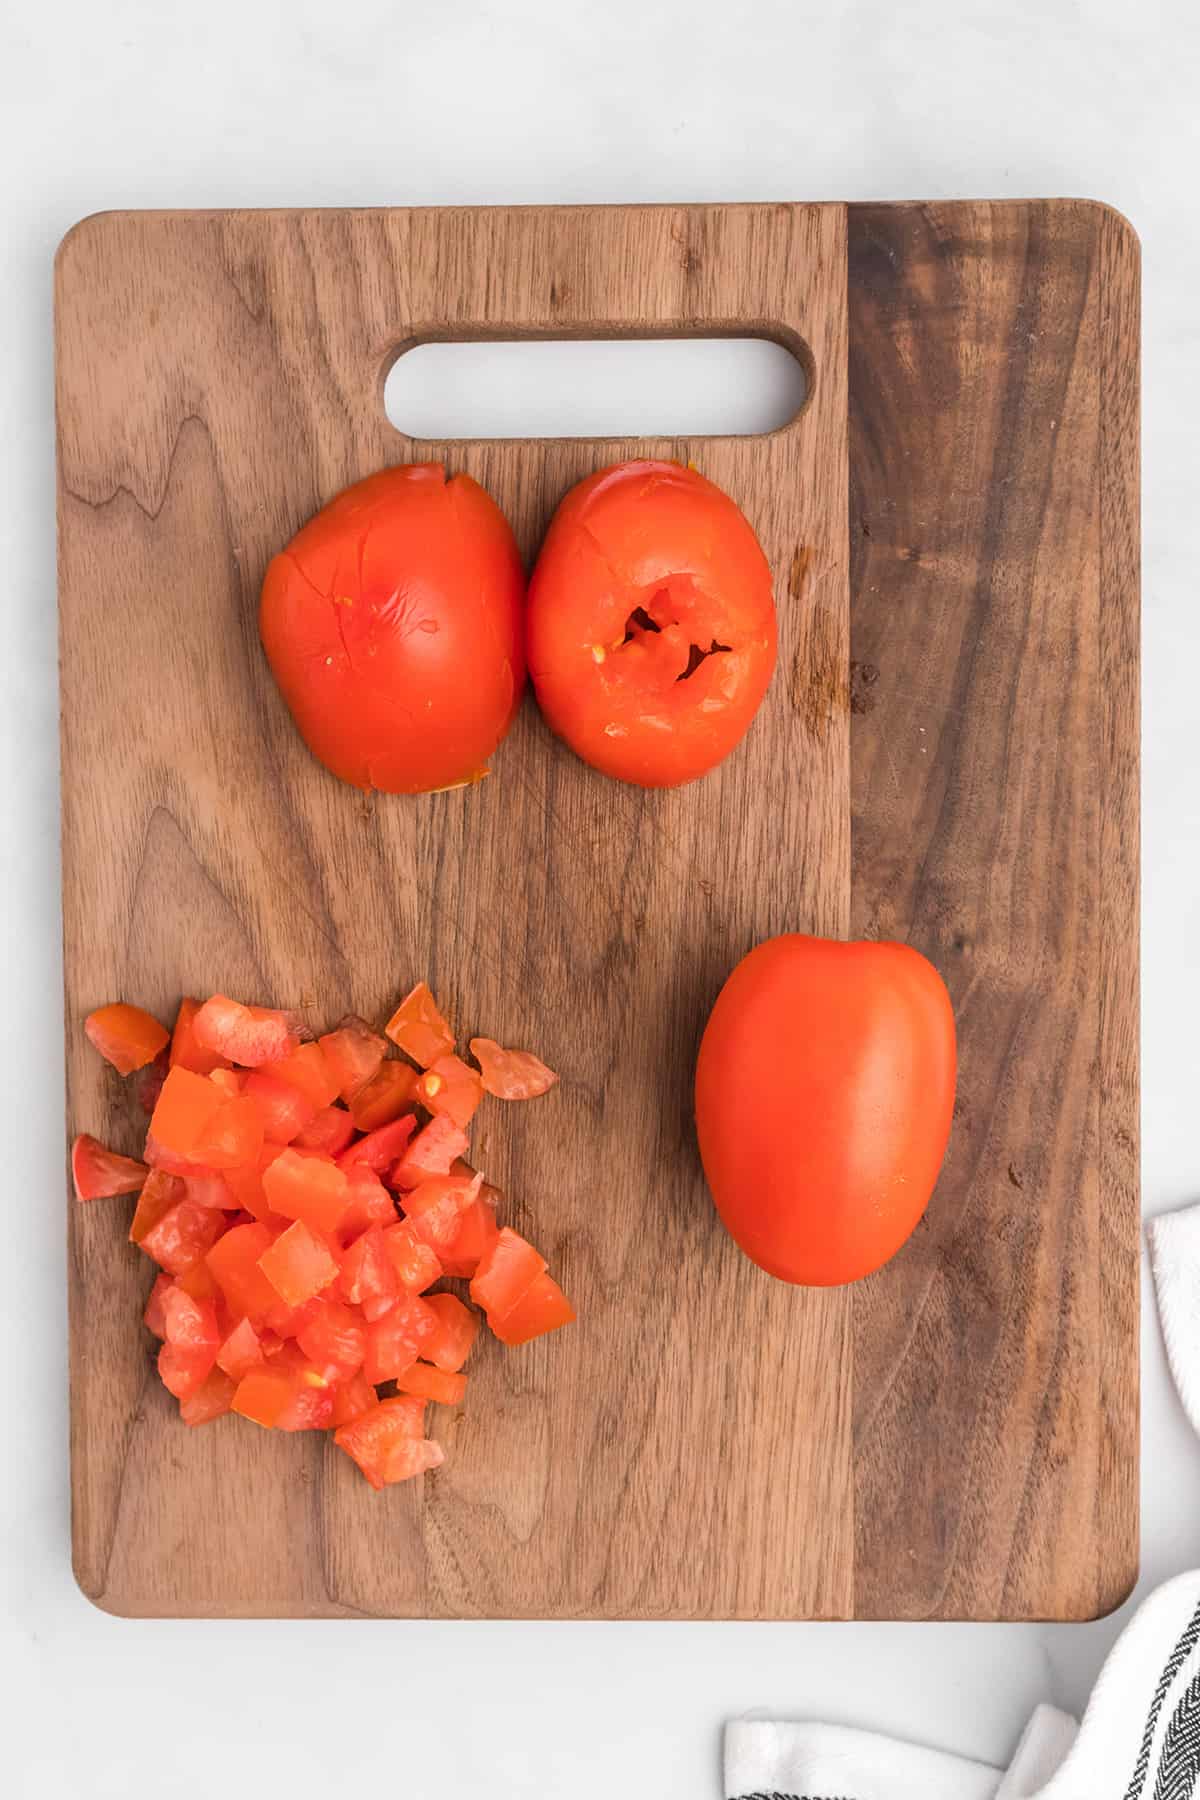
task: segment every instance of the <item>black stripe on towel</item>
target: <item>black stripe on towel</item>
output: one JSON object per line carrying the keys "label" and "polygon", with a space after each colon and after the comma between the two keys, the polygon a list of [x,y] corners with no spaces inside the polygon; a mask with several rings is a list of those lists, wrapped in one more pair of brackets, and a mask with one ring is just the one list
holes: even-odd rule
{"label": "black stripe on towel", "polygon": [[1168,1726],[1158,1767],[1153,1800],[1191,1800],[1196,1792],[1197,1777],[1200,1772],[1200,1675],[1196,1675],[1177,1706]]}
{"label": "black stripe on towel", "polygon": [[1159,1715],[1170,1687],[1183,1664],[1200,1639],[1200,1604],[1183,1632],[1160,1676],[1145,1726],[1136,1764],[1124,1796],[1124,1800],[1140,1800],[1149,1766],[1150,1751]]}

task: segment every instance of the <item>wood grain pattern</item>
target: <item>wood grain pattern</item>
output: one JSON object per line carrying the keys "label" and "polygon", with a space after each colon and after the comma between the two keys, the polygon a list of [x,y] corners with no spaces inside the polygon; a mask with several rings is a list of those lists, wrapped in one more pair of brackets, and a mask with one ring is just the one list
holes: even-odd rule
{"label": "wood grain pattern", "polygon": [[850,208],[854,935],[906,937],[931,956],[951,984],[962,1045],[952,1150],[929,1216],[904,1256],[902,1275],[867,1282],[854,1299],[856,1613],[911,1617],[1091,1617],[1120,1603],[1137,1566],[1137,1240],[1138,252],[1132,231],[1107,209],[1080,202]]}
{"label": "wood grain pattern", "polygon": [[[192,1433],[179,1426],[131,1320],[149,1280],[115,1209],[70,1207],[73,1539],[80,1585],[118,1613],[650,1617],[1079,1616],[1114,1603],[1130,1580],[1136,1537],[1137,252],[1129,232],[1101,209],[1041,202],[1019,208],[806,206],[102,215],[68,237],[57,267],[65,954],[69,1125],[135,1144],[135,1123],[77,1027],[88,1007],[120,993],[168,1013],[181,992],[220,988],[333,1016],[349,1006],[374,1015],[426,973],[462,1028],[531,1043],[564,1073],[552,1100],[488,1117],[479,1156],[580,1304],[581,1327],[516,1353],[484,1348],[463,1415],[437,1421],[449,1460],[437,1476],[376,1497],[326,1441],[269,1438],[237,1420]],[[781,614],[781,671],[749,740],[713,778],[677,794],[642,793],[596,777],[558,746],[528,702],[487,783],[467,794],[365,802],[310,761],[277,697],[258,648],[254,608],[267,557],[333,491],[380,465],[438,453],[483,480],[510,514],[528,554],[563,490],[599,462],[632,452],[692,457],[747,508],[772,562]],[[692,1145],[689,1074],[701,1024],[725,972],[754,941],[784,927],[843,933],[910,935],[949,973],[962,1024],[962,1102],[949,1166],[926,1224],[890,1269],[852,1292],[787,1291],[743,1261],[717,1228]],[[746,331],[775,334],[810,360],[812,398],[793,425],[760,440],[416,444],[385,423],[381,379],[398,348],[434,336]]]}
{"label": "wood grain pattern", "polygon": [[[460,1026],[535,1046],[564,1075],[560,1090],[534,1110],[492,1108],[477,1152],[576,1299],[586,1327],[514,1354],[483,1350],[463,1415],[438,1421],[446,1473],[377,1498],[325,1440],[269,1440],[236,1420],[192,1434],[178,1427],[132,1322],[148,1276],[123,1239],[120,1208],[74,1211],[70,1222],[75,1566],[85,1591],[117,1612],[704,1616],[839,1615],[851,1608],[848,1297],[783,1290],[744,1262],[719,1229],[700,1177],[690,1124],[690,1074],[701,1024],[729,965],[760,937],[789,925],[844,933],[849,910],[844,209],[835,207],[107,216],[84,224],[62,249],[58,270],[65,918],[70,1113],[74,1127],[111,1134],[114,1089],[75,1026],[103,996],[131,993],[165,1015],[183,990],[226,989],[337,1016],[347,1005],[375,1017],[416,977],[426,974]],[[633,791],[594,775],[550,738],[530,702],[485,784],[467,794],[365,803],[308,758],[275,692],[256,642],[256,598],[267,557],[329,494],[378,466],[434,453],[393,433],[379,403],[382,375],[398,345],[437,334],[728,331],[750,318],[812,355],[813,395],[801,419],[765,440],[709,440],[696,448],[705,469],[751,513],[780,582],[783,670],[749,742],[712,780],[673,795]],[[456,444],[446,454],[491,488],[530,552],[561,493],[598,460],[594,443]],[[686,458],[692,445],[605,445],[604,459],[642,449]],[[802,556],[813,574],[805,594],[790,595],[787,574]]]}

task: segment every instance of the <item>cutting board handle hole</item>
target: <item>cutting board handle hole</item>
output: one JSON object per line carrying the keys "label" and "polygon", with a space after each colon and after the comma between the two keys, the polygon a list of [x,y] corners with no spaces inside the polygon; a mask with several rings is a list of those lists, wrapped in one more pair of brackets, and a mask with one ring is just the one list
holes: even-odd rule
{"label": "cutting board handle hole", "polygon": [[811,358],[806,347],[761,336],[414,341],[397,355],[383,382],[383,406],[391,426],[410,438],[438,441],[493,439],[751,436],[775,432],[793,423],[803,410],[812,385]]}

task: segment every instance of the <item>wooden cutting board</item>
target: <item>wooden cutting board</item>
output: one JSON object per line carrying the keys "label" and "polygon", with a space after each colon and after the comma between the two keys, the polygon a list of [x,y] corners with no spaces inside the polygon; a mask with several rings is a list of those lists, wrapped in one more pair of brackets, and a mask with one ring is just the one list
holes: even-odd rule
{"label": "wooden cutting board", "polygon": [[[184,990],[379,1017],[415,978],[427,976],[460,1028],[536,1047],[564,1076],[554,1096],[528,1109],[491,1107],[476,1152],[579,1305],[579,1326],[517,1352],[481,1348],[463,1410],[436,1415],[448,1462],[438,1475],[377,1496],[324,1437],[279,1437],[234,1419],[189,1432],[157,1381],[137,1316],[150,1280],[119,1203],[69,1207],[74,1563],[83,1591],[119,1614],[1088,1618],[1120,1602],[1137,1560],[1138,248],[1124,220],[1094,204],[1011,204],[104,214],[74,229],[59,252],[56,293],[68,1125],[137,1148],[136,1118],[78,1027],[88,1008],[124,996],[168,1016]],[[255,603],[267,558],[329,495],[382,464],[439,456],[483,480],[509,514],[529,555],[565,488],[598,464],[634,453],[692,458],[748,511],[772,560],[780,612],[781,666],[751,737],[715,775],[676,793],[646,793],[598,777],[555,742],[528,701],[487,782],[463,794],[366,801],[309,759],[276,693],[257,644]],[[851,1290],[801,1291],[772,1282],[742,1258],[715,1222],[689,1120],[693,1051],[723,976],[754,942],[783,929],[908,938],[947,976],[962,1033],[960,1093],[948,1162],[925,1223],[891,1266]],[[767,332],[805,357],[811,397],[793,423],[765,438],[425,444],[399,437],[382,414],[381,379],[398,348],[436,336],[674,334]]]}

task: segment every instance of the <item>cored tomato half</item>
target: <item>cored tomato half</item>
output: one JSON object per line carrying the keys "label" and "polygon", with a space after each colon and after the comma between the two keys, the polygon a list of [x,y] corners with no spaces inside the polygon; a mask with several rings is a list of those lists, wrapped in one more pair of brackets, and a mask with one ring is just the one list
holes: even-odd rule
{"label": "cored tomato half", "polygon": [[776,659],[776,619],[769,566],[750,524],[730,497],[694,470],[670,462],[634,461],[599,471],[569,491],[552,522],[531,580],[529,595],[529,663],[538,701],[550,725],[583,759],[607,774],[644,786],[675,787],[705,774],[733,750],[747,731],[769,686]]}
{"label": "cored tomato half", "polygon": [[275,679],[309,748],[336,776],[364,790],[413,793],[463,785],[479,777],[513,720],[524,686],[524,571],[509,523],[486,491],[465,474],[448,478],[442,464],[389,468],[346,489],[314,516],[269,564],[261,596],[260,633]]}

